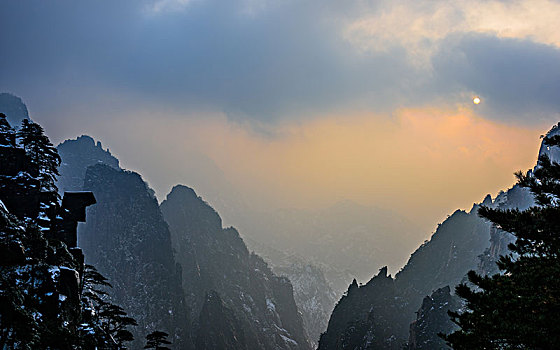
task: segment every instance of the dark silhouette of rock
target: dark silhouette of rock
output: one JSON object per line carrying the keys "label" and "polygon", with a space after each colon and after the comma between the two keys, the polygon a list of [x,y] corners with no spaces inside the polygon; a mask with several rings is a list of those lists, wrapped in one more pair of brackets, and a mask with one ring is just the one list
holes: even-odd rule
{"label": "dark silhouette of rock", "polygon": [[447,286],[434,291],[431,295],[424,298],[421,306],[417,313],[416,319],[410,326],[410,331],[408,349],[429,350],[450,349],[442,338],[437,335],[440,333],[448,334],[457,328],[448,315],[448,311],[457,311],[461,305],[459,298],[451,294],[451,288]]}
{"label": "dark silhouette of rock", "polygon": [[394,299],[398,296],[395,286],[395,282],[391,276],[387,274],[387,268],[383,267],[367,284],[359,286],[354,279],[348,290],[335,307],[330,319],[327,330],[321,337],[319,343],[319,349],[327,350],[344,349],[401,349],[400,339],[395,335],[393,327],[400,322],[400,310]]}
{"label": "dark silhouette of rock", "polygon": [[[369,316],[374,319],[368,332],[375,338],[385,337],[391,340],[384,343],[378,343],[376,349],[399,349],[407,343],[409,336],[410,325],[416,318],[415,313],[420,307],[425,296],[430,294],[436,289],[447,286],[454,286],[460,282],[469,270],[478,268],[479,256],[489,246],[490,230],[490,225],[478,217],[475,208],[470,212],[457,211],[439,226],[433,236],[413,253],[404,268],[393,279],[388,277],[393,283],[388,290],[388,283],[382,284],[374,289],[358,288],[354,294],[348,293],[346,303],[351,304],[354,309],[363,308],[368,311],[374,304],[368,304],[389,293],[394,298],[388,298],[384,304],[376,304],[379,311],[373,315],[349,316],[351,320],[342,321],[336,320],[334,324],[340,324],[346,322],[365,322]],[[337,306],[332,315],[326,335],[322,336],[319,349],[332,349],[332,342],[341,331],[341,327],[331,329],[330,324],[336,316]],[[390,325],[375,326],[376,320],[382,309],[384,313],[395,313]],[[379,285],[379,276],[374,278],[365,285]]]}
{"label": "dark silhouette of rock", "polygon": [[207,293],[199,318],[199,332],[198,332],[195,345],[197,350],[208,350],[251,349],[247,344],[245,339],[243,326],[235,316],[234,312],[225,305],[217,292],[211,291]]}

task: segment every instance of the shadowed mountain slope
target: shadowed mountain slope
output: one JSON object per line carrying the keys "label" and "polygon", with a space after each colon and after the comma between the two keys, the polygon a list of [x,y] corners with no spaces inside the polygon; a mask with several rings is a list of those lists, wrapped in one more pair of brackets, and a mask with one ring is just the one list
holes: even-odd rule
{"label": "shadowed mountain slope", "polygon": [[[204,338],[212,335],[204,327],[208,320],[202,309],[214,305],[214,309],[227,310],[236,326],[231,328],[231,322],[223,332],[224,337],[235,329],[243,329],[243,338],[232,348],[244,348],[245,344],[251,349],[309,349],[310,345],[304,330],[302,319],[295,304],[292,285],[287,278],[275,276],[264,261],[258,256],[249,252],[238,232],[233,228],[223,228],[219,215],[190,188],[176,185],[161,205],[161,209],[170,228],[174,248],[177,252],[177,260],[183,267],[183,285],[188,303],[192,306],[191,318],[199,320],[194,332],[198,334],[197,343],[210,345],[213,340]],[[209,301],[208,296],[218,296],[224,305],[218,308],[214,297]],[[227,339],[223,338],[219,344],[227,344]]]}
{"label": "shadowed mountain slope", "polygon": [[86,171],[84,189],[93,192],[97,200],[97,205],[89,211],[88,222],[83,226],[79,236],[79,244],[83,249],[87,262],[96,265],[99,271],[107,277],[113,286],[113,299],[138,321],[133,348],[142,347],[144,336],[155,330],[162,330],[170,334],[176,348],[186,348],[189,340],[188,325],[188,311],[181,286],[181,269],[174,259],[169,230],[159,210],[157,201],[147,186],[138,174],[128,171],[118,170],[106,165],[95,165]]}

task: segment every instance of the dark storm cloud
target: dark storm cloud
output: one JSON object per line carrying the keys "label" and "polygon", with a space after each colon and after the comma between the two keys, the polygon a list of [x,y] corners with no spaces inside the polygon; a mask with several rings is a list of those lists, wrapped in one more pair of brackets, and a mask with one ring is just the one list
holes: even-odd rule
{"label": "dark storm cloud", "polygon": [[450,36],[442,45],[442,50],[432,59],[436,74],[440,92],[449,91],[471,91],[482,97],[484,112],[487,116],[506,120],[516,119],[528,121],[543,120],[553,120],[558,117],[560,110],[560,50],[556,47],[535,43],[528,40],[510,39],[500,39],[492,36],[471,34],[462,36]]}
{"label": "dark storm cloud", "polygon": [[230,117],[268,121],[287,116],[296,118],[319,112],[353,108],[387,112],[397,107],[444,100],[453,105],[462,93],[474,91],[483,97],[481,108],[490,117],[498,117],[525,118],[530,114],[547,115],[558,110],[559,52],[556,48],[519,40],[477,35],[453,35],[444,40],[441,49],[432,60],[433,69],[415,63],[402,43],[396,42],[380,50],[361,51],[342,34],[344,25],[335,16],[348,20],[357,15],[359,7],[335,0],[287,1],[280,4],[265,1],[263,10],[246,11],[247,1],[192,0],[185,6],[175,5],[154,14],[147,10],[155,1],[3,1],[0,13],[0,48],[0,89],[13,92],[47,112],[64,104],[87,105],[94,112],[110,114],[112,104],[125,110],[128,104],[162,105],[181,110],[209,109],[226,112]]}
{"label": "dark storm cloud", "polygon": [[[2,76],[1,87],[38,95],[58,93],[59,98],[80,94],[79,90],[89,93],[95,86],[112,88],[181,107],[197,105],[216,107],[234,116],[268,119],[285,114],[302,114],[306,112],[347,106],[353,100],[371,96],[370,102],[377,102],[381,106],[395,96],[403,77],[413,72],[406,62],[405,51],[398,48],[383,54],[358,55],[350,44],[340,39],[335,25],[316,18],[323,11],[321,2],[310,1],[306,6],[295,2],[250,16],[242,14],[240,2],[206,1],[194,1],[183,11],[148,14],[145,10],[147,2],[96,2],[88,4],[81,2],[11,2],[2,6],[2,47],[9,48],[0,58]],[[74,98],[85,100],[84,96]]]}

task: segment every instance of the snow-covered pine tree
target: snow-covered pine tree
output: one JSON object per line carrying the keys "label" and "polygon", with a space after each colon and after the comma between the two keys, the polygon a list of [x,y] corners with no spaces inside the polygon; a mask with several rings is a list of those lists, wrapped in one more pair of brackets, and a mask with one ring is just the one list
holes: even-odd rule
{"label": "snow-covered pine tree", "polygon": [[19,143],[23,148],[33,164],[39,167],[39,178],[42,192],[54,193],[58,196],[57,188],[55,184],[56,178],[59,174],[58,168],[61,162],[61,159],[56,149],[45,134],[43,128],[38,124],[24,118],[20,129],[17,133]]}
{"label": "snow-covered pine tree", "polygon": [[0,146],[14,146],[15,148],[15,141],[16,133],[12,126],[11,126],[7,120],[7,116],[5,114],[1,113],[0,114]]}
{"label": "snow-covered pine tree", "polygon": [[[78,278],[79,272],[84,270],[83,262],[76,258],[65,242],[58,239],[53,234],[45,235],[48,231],[41,227],[37,212],[60,208],[55,181],[61,159],[41,127],[34,123],[24,121],[21,133],[15,134],[4,115],[0,115],[0,314],[0,349],[125,349],[124,344],[131,340],[132,335],[128,328],[136,324],[120,307],[104,301],[104,294],[95,291],[109,285],[103,277],[90,267]],[[50,202],[40,200],[45,193],[51,197]],[[18,145],[16,135],[21,139]],[[56,225],[49,228],[56,230]],[[83,283],[78,283],[81,276]],[[12,209],[17,215],[11,214]]]}

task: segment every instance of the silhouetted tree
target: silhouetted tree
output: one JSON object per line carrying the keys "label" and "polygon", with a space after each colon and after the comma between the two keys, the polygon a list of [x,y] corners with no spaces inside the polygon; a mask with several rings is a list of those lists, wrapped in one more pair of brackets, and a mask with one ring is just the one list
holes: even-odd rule
{"label": "silhouetted tree", "polygon": [[43,128],[38,124],[24,118],[20,129],[17,133],[19,143],[24,149],[31,160],[31,162],[38,166],[39,170],[39,178],[41,185],[41,190],[47,192],[57,193],[56,178],[59,174],[58,167],[60,166],[61,160],[57,150],[52,144],[49,139],[44,133]]}
{"label": "silhouetted tree", "polygon": [[[133,336],[128,327],[137,325],[136,321],[132,318],[127,316],[126,312],[119,306],[113,304],[108,301],[108,296],[107,289],[112,287],[106,278],[96,270],[94,266],[86,265],[84,275],[84,287],[82,297],[82,304],[85,311],[83,316],[82,325],[82,336],[87,339],[86,344],[91,345],[106,346],[111,345],[119,348],[123,348],[125,342],[133,341]],[[92,329],[96,329],[98,332],[90,333],[87,332]]]}
{"label": "silhouetted tree", "polygon": [[166,350],[170,350],[171,349],[163,345],[168,345],[172,343],[166,339],[168,336],[168,334],[164,332],[160,331],[154,331],[146,336],[147,343],[144,347],[144,349]]}
{"label": "silhouetted tree", "polygon": [[[481,207],[479,214],[493,222],[497,228],[515,235],[516,241],[508,246],[512,253],[505,256],[501,256],[497,264],[501,273],[493,276],[481,276],[471,270],[468,274],[468,279],[475,286],[474,290],[464,283],[456,287],[456,292],[466,303],[467,311],[462,313],[450,312],[452,319],[461,329],[443,338],[455,349],[556,349],[560,343],[560,324],[557,319],[560,314],[560,246],[560,164],[551,162],[548,156],[542,155],[533,173],[524,174],[520,172],[516,174],[520,186],[528,188],[534,195],[537,205],[523,211],[517,210],[503,210]],[[560,136],[545,137],[544,143],[550,147],[560,146]]]}
{"label": "silhouetted tree", "polygon": [[15,147],[15,141],[16,133],[12,126],[9,123],[5,114],[1,113],[0,114],[0,145],[6,146],[10,146]]}
{"label": "silhouetted tree", "polygon": [[[79,271],[85,266],[70,253],[65,243],[54,236],[49,236],[40,224],[42,220],[36,217],[28,217],[25,212],[18,216],[11,214],[10,210],[26,206],[34,198],[46,196],[47,200],[42,199],[40,213],[44,213],[50,208],[58,208],[60,204],[55,184],[60,158],[40,126],[27,120],[23,121],[22,128],[16,134],[4,115],[0,115],[0,152],[4,163],[0,164],[0,199],[3,204],[10,201],[11,206],[0,205],[0,349],[92,349],[124,349],[124,343],[133,339],[128,327],[136,324],[135,320],[127,316],[123,309],[110,303],[104,289],[110,287],[108,281],[91,266],[86,266],[81,285],[71,291],[62,288],[62,269]],[[16,135],[19,140],[19,145],[15,140]],[[41,184],[39,189],[37,177]]]}

